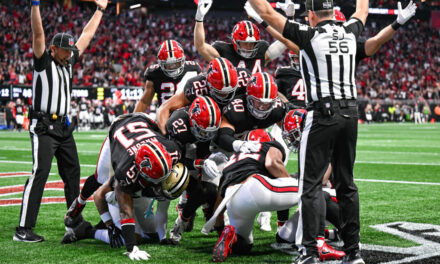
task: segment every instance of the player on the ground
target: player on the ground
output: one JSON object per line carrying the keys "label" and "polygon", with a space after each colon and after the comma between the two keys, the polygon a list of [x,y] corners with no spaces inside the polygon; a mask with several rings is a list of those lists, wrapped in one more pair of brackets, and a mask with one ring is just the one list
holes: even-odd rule
{"label": "player on the ground", "polygon": [[[263,71],[266,64],[280,56],[286,49],[285,44],[290,45],[287,43],[283,43],[276,41],[270,45],[265,41],[260,40],[260,33],[258,27],[250,21],[244,20],[237,23],[234,27],[231,35],[232,43],[228,43],[221,41],[216,41],[211,45],[205,42],[205,34],[203,22],[204,17],[209,10],[212,4],[212,0],[199,0],[197,11],[195,18],[196,21],[194,31],[194,44],[197,50],[202,56],[208,62],[215,58],[222,57],[227,58],[236,67],[246,68],[253,73]],[[266,30],[271,30],[270,27]]]}
{"label": "player on the ground", "polygon": [[135,112],[145,112],[147,108],[151,105],[154,95],[157,94],[158,100],[158,107],[162,104],[176,93],[180,89],[182,89],[188,79],[197,75],[202,71],[200,67],[195,61],[186,61],[184,51],[180,43],[174,40],[165,40],[160,46],[157,57],[159,63],[151,65],[147,68],[144,74],[145,80],[144,93],[136,105]]}
{"label": "player on the ground", "polygon": [[[297,179],[291,178],[283,164],[284,156],[284,148],[276,141],[264,129],[257,129],[249,132],[248,138],[256,141],[259,147],[258,151],[251,153],[235,152],[226,164],[223,171],[223,181],[218,194],[224,199],[221,204],[226,204],[229,217],[230,225],[225,227],[213,251],[213,261],[218,262],[223,262],[230,253],[247,253],[251,250],[253,242],[253,237],[252,233],[253,225],[257,213],[265,211],[272,211],[288,209],[296,204],[299,198],[297,194],[298,190],[298,183]],[[221,222],[223,208],[219,205],[214,216]]]}
{"label": "player on the ground", "polygon": [[184,90],[177,93],[160,107],[157,111],[157,120],[159,127],[164,135],[166,132],[165,125],[172,112],[178,109],[189,105],[199,96],[210,96],[216,102],[220,109],[221,109],[231,101],[236,96],[246,93],[246,87],[251,76],[248,70],[240,68],[235,68],[230,61],[224,58],[214,58],[209,64],[207,72],[204,74],[199,75],[188,80],[184,88]]}

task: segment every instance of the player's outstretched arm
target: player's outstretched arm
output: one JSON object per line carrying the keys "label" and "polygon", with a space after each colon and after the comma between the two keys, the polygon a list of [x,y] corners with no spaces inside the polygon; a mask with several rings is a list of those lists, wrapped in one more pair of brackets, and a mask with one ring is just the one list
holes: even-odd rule
{"label": "player's outstretched arm", "polygon": [[406,7],[405,9],[402,9],[400,1],[398,3],[398,15],[396,21],[391,24],[383,29],[375,36],[367,40],[365,44],[365,53],[367,56],[371,56],[376,53],[379,48],[385,43],[392,39],[399,27],[403,25],[408,21],[415,15],[417,7],[416,4],[411,1]]}
{"label": "player's outstretched arm", "polygon": [[97,9],[92,17],[85,27],[76,44],[76,46],[79,50],[79,55],[81,56],[88,46],[93,37],[94,36],[103,15],[103,11],[107,8],[108,0],[95,0],[95,2],[98,8]]}
{"label": "player's outstretched arm", "polygon": [[210,62],[212,59],[220,57],[220,55],[216,49],[209,44],[205,43],[205,34],[203,22],[204,17],[209,10],[212,4],[212,0],[199,0],[198,5],[197,12],[195,18],[196,21],[194,31],[194,44],[197,50],[207,62]]}
{"label": "player's outstretched arm", "polygon": [[369,0],[357,0],[356,5],[356,10],[354,14],[351,16],[357,18],[365,25],[369,10]]}
{"label": "player's outstretched arm", "polygon": [[190,104],[189,100],[186,97],[183,91],[180,91],[174,95],[168,100],[160,106],[156,112],[156,120],[160,130],[161,130],[162,134],[166,135],[166,124],[172,112],[182,107],[186,106]]}
{"label": "player's outstretched arm", "polygon": [[37,59],[41,58],[45,50],[45,38],[44,31],[41,18],[39,6],[40,1],[32,1],[31,16],[31,25],[33,37],[33,41],[32,46],[34,54]]}
{"label": "player's outstretched arm", "polygon": [[149,106],[150,106],[155,93],[154,89],[154,85],[153,82],[149,81],[146,81],[144,88],[144,92],[142,96],[138,102],[137,103],[134,112],[142,112],[144,113]]}
{"label": "player's outstretched arm", "polygon": [[251,5],[260,17],[269,25],[277,31],[282,34],[287,20],[284,16],[274,10],[270,4],[265,0],[249,0],[249,1]]}
{"label": "player's outstretched arm", "polygon": [[270,147],[265,159],[265,166],[266,168],[272,176],[279,178],[286,177],[290,177],[284,165],[282,154],[280,150],[274,147]]}

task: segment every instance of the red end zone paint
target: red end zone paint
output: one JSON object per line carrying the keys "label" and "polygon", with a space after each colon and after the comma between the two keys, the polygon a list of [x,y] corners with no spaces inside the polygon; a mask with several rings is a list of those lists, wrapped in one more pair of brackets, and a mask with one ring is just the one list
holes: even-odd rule
{"label": "red end zone paint", "polygon": [[0,173],[0,177],[7,177],[14,176],[12,177],[17,176],[15,177],[29,176],[33,174],[30,172],[3,172],[5,173]]}

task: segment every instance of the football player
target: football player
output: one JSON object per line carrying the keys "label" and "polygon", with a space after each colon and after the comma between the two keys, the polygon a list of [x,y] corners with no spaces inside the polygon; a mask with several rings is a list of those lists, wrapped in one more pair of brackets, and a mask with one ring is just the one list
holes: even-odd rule
{"label": "football player", "polygon": [[[297,204],[299,198],[298,193],[298,183],[297,179],[291,178],[283,164],[284,156],[284,149],[278,142],[273,139],[271,135],[262,129],[249,131],[247,138],[257,141],[259,146],[258,151],[251,153],[235,152],[226,164],[223,171],[223,181],[220,188],[219,194],[224,199],[221,204],[226,204],[230,225],[225,227],[213,251],[213,261],[222,263],[231,252],[238,253],[247,253],[251,250],[253,242],[253,237],[252,233],[253,225],[257,213],[267,211],[285,210]],[[222,206],[219,206],[216,211],[216,215],[223,210]]]}
{"label": "football player", "polygon": [[[197,50],[202,56],[208,62],[215,58],[222,57],[227,58],[236,67],[246,68],[254,74],[256,72],[261,72],[266,64],[277,58],[286,50],[286,45],[279,41],[276,41],[270,45],[265,41],[260,40],[260,33],[258,27],[250,21],[244,20],[237,23],[234,27],[231,35],[232,43],[228,43],[221,41],[217,41],[211,45],[205,42],[205,34],[203,22],[204,17],[209,10],[212,4],[212,0],[199,0],[197,11],[195,18],[196,21],[194,31],[194,44]],[[284,41],[282,37],[280,39]]]}
{"label": "football player", "polygon": [[[173,141],[169,140],[162,136],[155,122],[148,118],[145,113],[133,113],[120,116],[114,121],[109,129],[109,133],[102,145],[95,172],[87,178],[79,196],[72,204],[65,215],[65,225],[68,227],[73,227],[81,221],[81,212],[86,204],[86,200],[103,184],[114,175],[121,174],[132,174],[134,169],[133,161],[138,147],[148,141],[158,141],[163,144],[172,157],[175,163],[181,158],[181,148]],[[161,237],[165,237],[165,230],[162,230]]]}
{"label": "football player", "polygon": [[154,95],[157,94],[159,106],[175,94],[177,90],[182,89],[188,79],[197,75],[202,71],[200,67],[195,61],[186,61],[185,58],[184,51],[180,43],[174,40],[167,40],[162,42],[157,55],[158,63],[154,64],[147,68],[144,74],[145,80],[144,93],[138,102],[135,108],[135,112],[145,112],[147,108],[151,105]]}
{"label": "football player", "polygon": [[235,68],[230,61],[224,58],[214,58],[209,64],[206,74],[199,75],[188,80],[184,88],[184,90],[177,93],[169,100],[162,105],[157,111],[157,119],[159,127],[164,134],[166,133],[165,125],[170,115],[170,113],[178,109],[189,105],[199,96],[210,96],[217,104],[221,109],[231,101],[234,97],[245,93],[246,87],[251,76],[248,70],[240,68]]}

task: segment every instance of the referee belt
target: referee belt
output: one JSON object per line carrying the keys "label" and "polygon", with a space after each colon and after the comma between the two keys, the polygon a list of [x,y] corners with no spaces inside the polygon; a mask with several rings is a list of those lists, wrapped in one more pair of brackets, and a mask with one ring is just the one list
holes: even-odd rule
{"label": "referee belt", "polygon": [[[332,106],[334,107],[341,108],[356,107],[357,105],[357,104],[356,100],[348,100],[342,99],[340,100],[333,100],[332,102]],[[307,108],[308,109],[312,110],[313,109],[321,109],[326,108],[321,105],[325,102],[317,101],[316,101],[311,103],[310,103]]]}
{"label": "referee belt", "polygon": [[51,114],[43,112],[36,111],[32,111],[30,115],[31,117],[32,118],[50,120],[48,121],[64,123],[67,119],[67,115],[59,116],[55,114]]}

